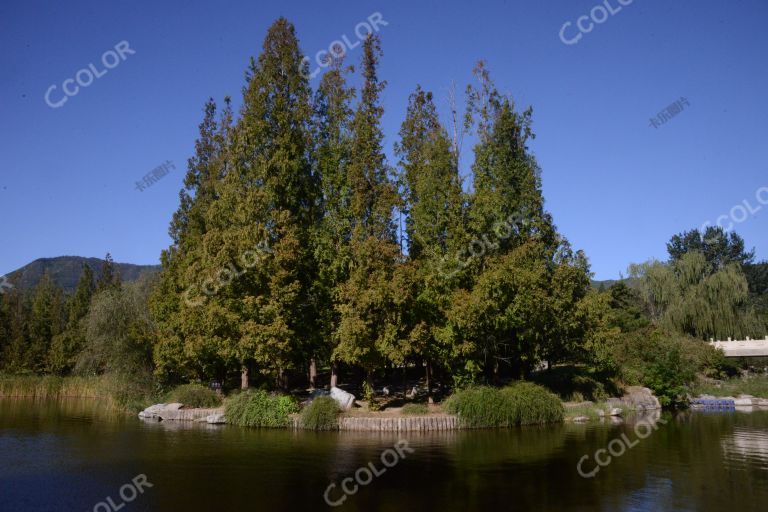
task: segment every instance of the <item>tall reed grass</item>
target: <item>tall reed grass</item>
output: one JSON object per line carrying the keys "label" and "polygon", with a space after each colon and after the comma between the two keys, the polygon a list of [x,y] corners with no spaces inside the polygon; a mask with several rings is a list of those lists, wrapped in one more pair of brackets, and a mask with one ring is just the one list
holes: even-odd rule
{"label": "tall reed grass", "polygon": [[337,430],[339,427],[338,416],[340,412],[339,406],[335,400],[329,396],[320,396],[311,401],[301,412],[301,419],[300,423],[303,428],[313,430]]}
{"label": "tall reed grass", "polygon": [[564,421],[564,406],[558,397],[542,387],[528,382],[521,382],[501,389],[484,386],[472,387],[459,391],[451,396],[445,403],[445,411],[459,416],[466,426],[475,428],[492,427],[507,427],[523,425],[555,423]]}
{"label": "tall reed grass", "polygon": [[9,375],[0,375],[0,398],[25,398],[48,399],[71,398],[99,398],[105,395],[102,379],[98,377],[67,377],[24,375],[13,376]]}
{"label": "tall reed grass", "polygon": [[60,377],[56,376],[14,375],[0,375],[0,399],[9,398],[26,398],[40,400],[58,400],[70,398],[79,398],[96,399],[104,403],[104,408],[134,412],[138,412],[152,403],[153,395],[152,383],[127,376],[113,375],[91,376],[87,377],[75,376]]}

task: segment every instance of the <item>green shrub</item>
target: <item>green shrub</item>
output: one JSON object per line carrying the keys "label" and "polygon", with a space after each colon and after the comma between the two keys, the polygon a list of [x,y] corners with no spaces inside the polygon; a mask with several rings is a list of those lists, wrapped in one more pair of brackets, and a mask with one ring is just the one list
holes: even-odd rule
{"label": "green shrub", "polygon": [[554,366],[544,371],[536,372],[532,377],[532,381],[547,388],[564,400],[577,401],[605,401],[608,397],[619,395],[620,391],[609,375],[604,374],[586,366],[574,365]]}
{"label": "green shrub", "polygon": [[207,408],[218,407],[221,403],[221,398],[217,393],[203,385],[194,383],[191,383],[178,386],[168,393],[166,400],[168,402],[174,402],[181,403],[188,407],[201,408]]}
{"label": "green shrub", "polygon": [[480,380],[482,372],[482,368],[478,364],[471,360],[467,361],[463,367],[456,368],[452,373],[453,379],[453,387],[458,390],[463,389],[477,385]]}
{"label": "green shrub", "polygon": [[298,406],[293,398],[283,395],[271,395],[261,390],[248,390],[232,397],[225,403],[225,416],[228,423],[240,426],[257,427],[284,427],[288,426],[290,414],[298,412]]}
{"label": "green shrub", "polygon": [[405,405],[401,409],[402,414],[407,415],[424,415],[428,414],[428,408],[426,404],[413,403],[409,403]]}
{"label": "green shrub", "polygon": [[562,422],[564,418],[564,407],[559,398],[541,386],[527,382],[520,382],[505,388],[499,389],[486,386],[471,387],[457,392],[446,401],[445,408],[450,413],[458,415],[468,427],[511,427],[509,426]]}
{"label": "green shrub", "polygon": [[159,397],[156,392],[155,386],[151,374],[142,372],[137,372],[133,374],[115,374],[103,375],[101,378],[102,387],[107,395],[109,396],[119,409],[132,412],[138,412],[158,401]]}
{"label": "green shrub", "polygon": [[694,381],[697,373],[714,376],[731,374],[730,365],[720,353],[705,341],[678,334],[669,333],[657,328],[650,328],[620,336],[613,347],[614,357],[621,372],[621,376],[625,383],[631,385],[644,385],[651,389],[658,398],[663,406],[675,406],[685,402],[685,397]]}
{"label": "green shrub", "polygon": [[366,381],[364,381],[362,387],[363,394],[363,398],[368,404],[368,409],[371,411],[379,411],[381,407],[379,403],[376,401],[375,394],[373,387]]}
{"label": "green shrub", "polygon": [[316,398],[301,411],[301,424],[303,428],[313,430],[334,430],[338,429],[338,415],[340,411],[337,402],[329,396],[321,396]]}

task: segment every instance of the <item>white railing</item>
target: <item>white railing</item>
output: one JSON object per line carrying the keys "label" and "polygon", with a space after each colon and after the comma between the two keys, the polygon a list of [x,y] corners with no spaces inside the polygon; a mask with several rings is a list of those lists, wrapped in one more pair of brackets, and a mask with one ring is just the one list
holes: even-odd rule
{"label": "white railing", "polygon": [[723,350],[726,356],[768,356],[768,335],[763,339],[752,339],[748,337],[744,340],[734,340],[729,338],[725,341],[711,339],[710,344],[715,347]]}

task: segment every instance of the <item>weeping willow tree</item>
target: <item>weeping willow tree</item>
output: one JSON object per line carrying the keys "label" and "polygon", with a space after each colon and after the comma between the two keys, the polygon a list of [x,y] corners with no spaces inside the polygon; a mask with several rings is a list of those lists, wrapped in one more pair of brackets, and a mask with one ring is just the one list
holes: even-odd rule
{"label": "weeping willow tree", "polygon": [[651,317],[657,325],[704,339],[712,338],[719,339],[733,338],[742,339],[747,336],[762,337],[766,331],[766,325],[750,304],[747,280],[739,264],[729,264],[717,269],[708,264],[706,257],[699,252],[690,252],[669,263],[653,261],[631,266],[629,274],[639,282],[639,290]]}

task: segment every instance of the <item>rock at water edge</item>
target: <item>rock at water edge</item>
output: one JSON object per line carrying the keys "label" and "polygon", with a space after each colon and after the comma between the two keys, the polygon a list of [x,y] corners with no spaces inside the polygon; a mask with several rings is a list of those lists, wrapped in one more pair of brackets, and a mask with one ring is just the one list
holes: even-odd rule
{"label": "rock at water edge", "polygon": [[332,387],[330,391],[330,395],[339,405],[342,410],[349,410],[354,403],[355,399],[354,395],[343,390],[337,387]]}

